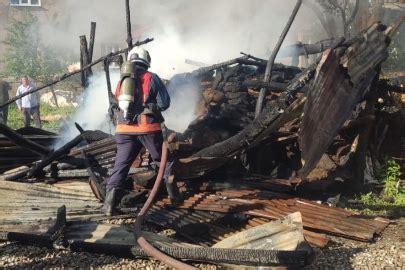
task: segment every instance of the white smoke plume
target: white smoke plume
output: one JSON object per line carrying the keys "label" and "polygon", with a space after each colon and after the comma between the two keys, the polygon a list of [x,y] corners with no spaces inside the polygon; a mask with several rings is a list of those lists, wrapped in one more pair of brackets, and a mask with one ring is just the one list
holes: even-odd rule
{"label": "white smoke plume", "polygon": [[[160,0],[146,1],[134,0],[130,1],[133,36],[134,40],[141,40],[148,37],[154,37],[154,41],[144,46],[150,52],[152,59],[151,71],[157,73],[161,78],[169,79],[175,74],[190,71],[197,68],[184,63],[185,59],[190,59],[209,64],[213,64],[240,56],[240,52],[245,52],[259,57],[268,58],[272,49],[277,41],[284,26],[287,21],[296,2],[295,0],[282,1],[278,0],[224,0],[220,1],[212,0],[197,0],[193,1],[185,0]],[[55,16],[44,30],[45,40],[63,51],[71,50],[79,57],[79,36],[84,34],[89,35],[90,25],[92,21],[97,23],[95,46],[93,59],[100,57],[101,47],[106,44],[118,44],[122,48],[126,46],[125,0],[112,1],[108,0],[71,0],[67,1],[59,1],[58,5],[62,5],[61,11]],[[167,122],[178,131],[184,130],[193,118],[194,110],[199,94],[195,93],[196,89],[183,89],[179,92],[171,88],[172,106],[169,111],[165,114]],[[303,5],[296,18],[283,45],[288,45],[296,41],[297,34],[300,30],[305,29],[317,22],[316,17]],[[100,110],[101,96],[97,99],[89,102],[86,107],[96,106]],[[105,82],[99,85],[97,92],[106,92],[100,88],[105,86]],[[107,98],[104,94],[102,102],[107,102]],[[117,81],[112,80],[113,87]]]}
{"label": "white smoke plume", "polygon": [[[100,130],[109,134],[113,134],[115,129],[109,118],[108,111],[109,106],[108,93],[105,74],[102,72],[98,72],[89,78],[89,85],[80,97],[78,97],[79,106],[77,110],[68,121],[64,122],[61,130],[63,139],[57,143],[55,147],[58,148],[79,134],[79,132],[75,126],[76,122],[85,130]],[[110,69],[111,82],[115,82],[119,80],[119,74],[118,70]],[[114,83],[111,87],[115,87]]]}

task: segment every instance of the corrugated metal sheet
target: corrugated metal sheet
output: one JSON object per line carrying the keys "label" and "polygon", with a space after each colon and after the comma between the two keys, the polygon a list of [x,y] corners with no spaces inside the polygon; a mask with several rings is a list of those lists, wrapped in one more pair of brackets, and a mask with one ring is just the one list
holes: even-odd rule
{"label": "corrugated metal sheet", "polygon": [[362,38],[357,39],[353,44],[346,49],[343,56],[339,58],[336,51],[329,49],[325,51],[317,68],[315,79],[311,84],[308,91],[299,138],[300,144],[302,151],[303,167],[300,171],[300,176],[304,179],[316,165],[322,155],[327,149],[342,126],[344,122],[350,115],[356,104],[365,94],[369,89],[372,81],[376,75],[378,67],[388,56],[388,49],[387,36],[384,32],[384,27],[380,24],[376,23],[365,32]]}
{"label": "corrugated metal sheet", "polygon": [[[202,192],[191,195],[180,205],[175,207],[183,209],[206,211],[212,211],[222,213],[242,213],[257,217],[268,219],[278,219],[295,212],[301,212],[303,219],[303,224],[305,229],[365,241],[370,241],[388,225],[389,221],[380,219],[368,219],[357,216],[347,210],[321,205],[311,201],[292,197],[288,195],[274,192],[259,190],[225,190],[227,191],[209,192]],[[167,198],[157,202],[155,207],[167,208],[171,206]],[[187,216],[185,212],[177,214],[185,220]]]}

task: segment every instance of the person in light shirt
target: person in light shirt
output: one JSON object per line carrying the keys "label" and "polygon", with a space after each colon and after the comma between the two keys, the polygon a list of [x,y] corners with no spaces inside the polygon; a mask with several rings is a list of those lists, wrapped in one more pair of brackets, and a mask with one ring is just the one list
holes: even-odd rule
{"label": "person in light shirt", "polygon": [[[17,100],[16,102],[19,109],[23,114],[24,124],[25,127],[30,127],[31,117],[33,118],[36,128],[41,128],[41,124],[39,106],[39,94],[36,92],[25,96]],[[34,89],[35,88],[29,81],[28,76],[21,77],[21,85],[17,89],[16,96],[18,96]]]}

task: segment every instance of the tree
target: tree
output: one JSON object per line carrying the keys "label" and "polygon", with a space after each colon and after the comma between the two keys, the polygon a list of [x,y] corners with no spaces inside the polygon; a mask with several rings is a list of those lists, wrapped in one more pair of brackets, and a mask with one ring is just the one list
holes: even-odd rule
{"label": "tree", "polygon": [[37,18],[28,13],[20,19],[12,19],[10,24],[6,29],[6,36],[4,42],[7,48],[2,60],[4,63],[4,68],[2,72],[2,75],[14,77],[19,77],[26,75],[37,80],[43,81],[62,71],[63,67],[56,53],[50,48],[41,43],[40,32],[40,25]]}
{"label": "tree", "polygon": [[311,10],[315,13],[327,35],[330,39],[338,37],[335,20],[334,16],[331,16],[322,10],[320,5],[314,2],[310,1],[304,1],[303,3]]}
{"label": "tree", "polygon": [[335,16],[340,15],[342,21],[343,37],[350,37],[350,27],[353,22],[355,18],[359,8],[360,0],[317,0],[320,6],[324,8],[325,12]]}

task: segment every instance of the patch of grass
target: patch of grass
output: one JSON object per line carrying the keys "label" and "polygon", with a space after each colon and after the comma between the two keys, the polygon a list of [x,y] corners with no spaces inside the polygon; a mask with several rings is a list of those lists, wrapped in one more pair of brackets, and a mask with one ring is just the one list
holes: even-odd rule
{"label": "patch of grass", "polygon": [[361,211],[366,214],[377,211],[378,213],[382,213],[390,215],[403,215],[405,210],[405,190],[399,186],[400,176],[401,174],[400,169],[400,165],[391,159],[386,159],[386,160],[378,175],[379,180],[384,186],[383,190],[379,195],[373,192],[369,192],[361,195],[357,198],[363,205],[364,209]]}
{"label": "patch of grass", "polygon": [[[53,107],[46,103],[40,103],[40,113],[42,125],[42,128],[48,130],[57,130],[60,126],[60,120],[45,120],[47,117],[52,116],[59,115],[66,118],[72,115],[76,108],[72,107],[64,107],[56,108],[58,107]],[[9,105],[7,125],[14,129],[18,129],[24,127],[22,111],[21,113],[15,103]],[[30,125],[34,126],[33,120]]]}

